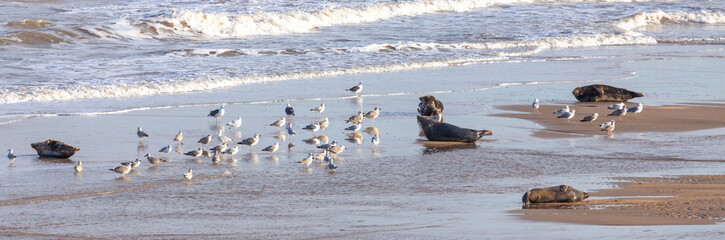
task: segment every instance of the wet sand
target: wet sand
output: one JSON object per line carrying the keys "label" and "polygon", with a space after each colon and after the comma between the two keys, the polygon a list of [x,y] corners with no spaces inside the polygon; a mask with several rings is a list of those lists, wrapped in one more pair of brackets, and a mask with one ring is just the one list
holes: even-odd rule
{"label": "wet sand", "polygon": [[[534,114],[530,105],[505,105],[496,107],[502,110],[518,112],[521,113],[510,113],[494,114],[493,116],[530,120],[540,125],[545,129],[535,131],[533,136],[545,138],[557,138],[578,137],[596,135],[607,135],[607,131],[601,131],[598,125],[615,119],[615,129],[612,134],[639,132],[679,132],[692,131],[725,127],[725,105],[713,103],[693,103],[686,105],[656,106],[645,106],[643,111],[638,115],[629,112],[625,117],[607,116],[614,110],[606,108],[614,103],[575,103],[568,106],[576,111],[575,117],[568,121],[564,119],[559,119],[553,112],[566,106],[564,105],[542,105],[538,113]],[[600,115],[594,122],[580,122],[585,116],[595,113]],[[627,102],[627,106],[636,106],[637,102]]]}
{"label": "wet sand", "polygon": [[546,204],[530,204],[522,210],[511,211],[520,214],[521,218],[527,220],[561,222],[583,224],[606,225],[691,225],[720,223],[725,221],[725,175],[689,175],[672,177],[637,177],[615,178],[614,180],[625,181],[614,183],[618,188],[598,190],[590,193],[590,200],[578,203]]}

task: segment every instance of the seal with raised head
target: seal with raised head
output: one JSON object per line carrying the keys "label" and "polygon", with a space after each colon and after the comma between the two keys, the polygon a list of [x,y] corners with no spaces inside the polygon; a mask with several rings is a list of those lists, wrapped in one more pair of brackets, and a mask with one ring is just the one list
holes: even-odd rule
{"label": "seal with raised head", "polygon": [[643,97],[644,94],[637,92],[631,91],[623,88],[619,88],[606,85],[595,84],[576,88],[572,92],[576,99],[582,102],[625,102],[633,98],[639,97]]}
{"label": "seal with raised head", "polygon": [[538,188],[532,189],[528,191],[523,195],[522,200],[523,204],[532,203],[542,203],[565,202],[575,202],[582,201],[588,198],[589,194],[586,192],[581,191],[567,185],[562,185],[558,186],[544,188]]}
{"label": "seal with raised head", "polygon": [[434,118],[438,121],[442,121],[442,113],[444,108],[442,102],[436,99],[431,95],[427,95],[419,98],[420,102],[417,110],[420,115],[429,117]]}
{"label": "seal with raised head", "polygon": [[477,130],[462,128],[448,123],[438,122],[433,120],[429,117],[417,116],[418,122],[422,128],[427,139],[431,141],[442,141],[465,142],[474,142],[482,137],[486,135],[492,135],[492,132],[488,130]]}

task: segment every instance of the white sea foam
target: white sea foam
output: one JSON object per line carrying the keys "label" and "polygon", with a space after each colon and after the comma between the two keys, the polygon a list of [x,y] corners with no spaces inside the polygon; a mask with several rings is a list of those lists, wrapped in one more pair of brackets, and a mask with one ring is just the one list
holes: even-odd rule
{"label": "white sea foam", "polygon": [[[263,12],[252,14],[211,13],[191,10],[179,10],[174,12],[172,16],[159,19],[156,28],[174,30],[178,35],[187,36],[191,33],[204,38],[236,38],[252,36],[304,33],[312,32],[319,28],[340,25],[368,23],[403,16],[413,16],[443,12],[465,12],[477,9],[500,5],[527,4],[547,4],[589,2],[651,2],[656,0],[437,0],[421,0],[417,1],[374,4],[358,8],[334,8],[308,12]],[[168,23],[174,24],[169,28]]]}
{"label": "white sea foam", "polygon": [[[41,102],[96,98],[118,98],[173,94],[228,88],[248,84],[296,79],[304,79],[366,73],[401,71],[425,68],[440,67],[462,64],[469,62],[478,62],[504,60],[512,56],[521,56],[528,55],[548,49],[641,44],[655,44],[656,40],[650,37],[641,37],[621,35],[596,35],[594,36],[581,36],[537,39],[523,42],[471,43],[444,44],[428,43],[404,43],[389,45],[395,48],[405,49],[411,46],[427,46],[427,48],[458,48],[470,50],[487,49],[528,48],[522,51],[503,51],[493,56],[476,58],[461,58],[438,61],[405,63],[371,66],[364,66],[352,68],[258,76],[244,77],[214,77],[192,80],[170,80],[163,82],[128,84],[91,85],[77,86],[51,87],[39,86],[24,90],[7,91],[0,93],[0,103],[13,103],[35,101]],[[374,44],[375,47],[369,46],[361,48],[365,51],[387,48],[385,44]],[[208,49],[190,52],[203,53],[214,51]]]}
{"label": "white sea foam", "polygon": [[631,32],[637,28],[653,25],[668,24],[676,24],[695,23],[710,24],[725,23],[725,14],[720,12],[708,12],[704,11],[698,12],[666,12],[660,10],[649,13],[641,12],[620,20],[612,24],[624,32]]}

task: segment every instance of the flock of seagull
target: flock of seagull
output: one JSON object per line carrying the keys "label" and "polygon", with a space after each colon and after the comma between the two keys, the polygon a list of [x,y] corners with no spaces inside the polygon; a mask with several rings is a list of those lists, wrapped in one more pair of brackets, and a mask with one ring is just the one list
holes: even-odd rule
{"label": "flock of seagull", "polygon": [[[618,116],[620,120],[629,112],[632,112],[636,116],[643,111],[643,104],[641,103],[634,107],[628,108],[623,102],[619,102],[621,103],[614,104],[608,107],[608,109],[615,109],[607,116]],[[576,113],[576,110],[572,109],[567,105],[566,107],[553,112],[553,114],[557,115],[557,118],[566,118],[568,121],[574,117]],[[615,128],[615,120],[610,120],[599,125],[600,131],[607,131],[610,136]],[[584,118],[579,121],[583,122],[593,122],[598,118],[599,114],[598,113],[594,113],[584,117]],[[532,104],[532,108],[534,109],[534,113],[538,113],[541,103],[539,99],[535,99],[535,100]]]}
{"label": "flock of seagull", "polygon": [[[296,161],[306,168],[314,161],[325,163],[325,167],[333,173],[337,168],[332,157],[344,151],[346,147],[335,141],[328,143],[329,139],[325,136],[314,137],[317,131],[324,130],[330,126],[329,118],[322,119],[322,114],[327,106],[323,103],[319,106],[309,110],[318,114],[320,121],[316,121],[302,128],[312,133],[312,138],[304,141],[318,146],[316,147],[323,150],[319,153],[309,153],[306,158]],[[188,156],[197,157],[204,156],[211,157],[212,163],[216,164],[220,162],[223,155],[233,156],[238,153],[240,145],[247,145],[252,153],[253,147],[260,142],[261,134],[255,134],[238,142],[233,146],[228,146],[235,141],[230,137],[224,134],[223,128],[216,131],[215,136],[211,134],[204,136],[197,141],[201,146],[194,150],[183,153]],[[361,128],[364,118],[370,118],[374,127],[374,120],[379,116],[381,108],[377,107],[365,114],[361,111],[344,121],[353,124],[344,130],[351,131],[348,135],[349,139],[358,144],[362,144],[362,135],[358,132]],[[286,117],[282,117],[268,125],[281,128],[286,128],[288,136],[292,138],[288,146],[290,148],[294,147],[294,137],[297,133],[293,129],[292,118],[296,114],[290,103],[286,105],[285,111]],[[141,164],[141,160],[137,159],[134,161],[124,162],[120,165],[109,170],[118,173],[123,176]],[[223,105],[217,109],[211,110],[207,116],[215,118],[218,124],[220,119],[226,113]],[[168,161],[162,158],[154,157],[148,153],[144,156],[151,165],[157,165]],[[266,147],[260,151],[273,153],[279,150],[281,142],[278,141]],[[177,152],[181,153],[181,147],[184,137],[181,130],[173,139],[178,148]],[[231,129],[236,129],[242,126],[242,118],[240,117],[226,124]],[[376,150],[380,141],[379,133],[375,127],[371,142]],[[136,133],[140,141],[150,136],[139,126]],[[363,90],[363,82],[346,90],[357,94]],[[171,144],[159,149],[160,153],[169,153],[172,149]],[[188,172],[184,173],[184,178],[189,180],[193,178],[193,171],[190,167]],[[273,137],[284,142],[287,137],[283,133]],[[82,172],[82,164],[80,160],[75,167],[76,172]],[[209,146],[215,139],[219,144],[211,148]]]}

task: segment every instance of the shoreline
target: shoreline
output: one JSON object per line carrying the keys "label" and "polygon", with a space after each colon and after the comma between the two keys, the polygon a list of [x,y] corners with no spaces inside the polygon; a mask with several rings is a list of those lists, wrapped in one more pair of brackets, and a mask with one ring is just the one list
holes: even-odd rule
{"label": "shoreline", "polygon": [[591,198],[582,202],[570,203],[530,204],[524,209],[509,211],[516,214],[521,219],[534,221],[558,222],[591,225],[627,226],[658,225],[694,225],[713,224],[725,222],[725,208],[721,207],[725,204],[725,175],[683,175],[674,177],[617,177],[612,180],[621,180],[626,182],[615,182],[616,188],[597,190],[589,193]]}

